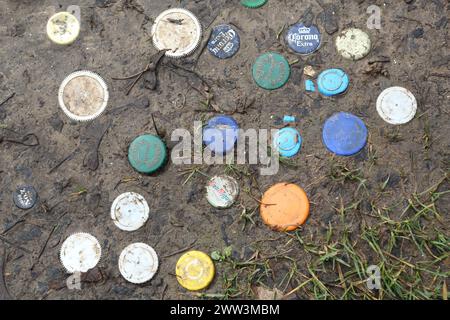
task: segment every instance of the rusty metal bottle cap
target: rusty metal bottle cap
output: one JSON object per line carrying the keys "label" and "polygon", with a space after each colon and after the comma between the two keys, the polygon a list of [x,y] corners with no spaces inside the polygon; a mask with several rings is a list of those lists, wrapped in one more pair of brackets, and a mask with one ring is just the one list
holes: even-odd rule
{"label": "rusty metal bottle cap", "polygon": [[67,45],[73,43],[79,35],[80,29],[80,23],[76,17],[68,12],[59,12],[55,14],[48,20],[46,29],[49,39],[53,42],[57,44],[63,45]]}
{"label": "rusty metal bottle cap", "polygon": [[101,247],[99,241],[93,236],[87,233],[75,233],[67,238],[61,246],[60,257],[61,262],[67,271],[69,273],[82,272],[86,272],[96,266],[100,260],[101,256]]}
{"label": "rusty metal bottle cap", "polygon": [[109,97],[109,94],[107,86],[105,82],[98,74],[88,71],[77,71],[65,78],[60,87],[58,97],[60,107],[67,116],[73,120],[78,121],[89,121],[94,119],[103,113],[107,105]]}
{"label": "rusty metal bottle cap", "polygon": [[119,269],[122,276],[128,281],[135,284],[142,284],[152,279],[157,272],[159,264],[157,255],[154,249],[145,243],[133,243],[125,248],[121,253],[119,260]]}
{"label": "rusty metal bottle cap", "polygon": [[202,28],[198,19],[188,10],[178,8],[174,8],[162,12],[156,19],[152,27],[152,37],[154,46],[159,50],[169,49],[165,54],[169,57],[179,58],[187,56],[194,52],[198,47],[201,41],[202,33]]}
{"label": "rusty metal bottle cap", "polygon": [[144,197],[139,194],[132,192],[128,192],[120,195],[115,199],[111,207],[111,217],[115,225],[120,229],[126,231],[133,231],[137,230],[145,224],[148,219],[149,215],[149,207]]}
{"label": "rusty metal bottle cap", "polygon": [[345,30],[336,38],[336,49],[344,58],[352,60],[359,60],[363,58],[370,52],[371,48],[371,41],[369,35],[365,32],[359,29],[353,28]]}
{"label": "rusty metal bottle cap", "polygon": [[388,123],[398,125],[407,123],[413,119],[417,111],[417,103],[416,99],[412,93],[408,90],[404,88],[400,87],[392,87],[384,90],[379,96],[377,100],[377,111],[382,119]]}
{"label": "rusty metal bottle cap", "polygon": [[206,196],[209,203],[213,206],[217,208],[227,208],[231,207],[234,203],[239,193],[239,185],[235,179],[229,176],[223,175],[215,176],[211,178],[206,188]]}

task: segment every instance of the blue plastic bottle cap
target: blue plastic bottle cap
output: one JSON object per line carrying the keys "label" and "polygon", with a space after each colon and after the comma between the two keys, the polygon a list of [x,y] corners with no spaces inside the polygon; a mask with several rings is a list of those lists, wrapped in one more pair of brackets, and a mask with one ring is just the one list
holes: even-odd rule
{"label": "blue plastic bottle cap", "polygon": [[302,139],[299,132],[293,128],[287,127],[279,130],[274,136],[273,145],[279,152],[280,156],[285,157],[292,157],[296,155],[299,151],[302,143]]}
{"label": "blue plastic bottle cap", "polygon": [[323,130],[323,142],[330,151],[340,156],[350,156],[355,154],[364,148],[367,142],[368,131],[363,121],[359,118],[349,113],[343,112],[339,112],[330,117],[325,123]]}
{"label": "blue plastic bottle cap", "polygon": [[302,55],[307,55],[312,53],[319,49],[321,42],[321,35],[319,29],[314,25],[307,27],[301,23],[297,23],[289,28],[286,35],[286,41],[288,45],[293,51]]}
{"label": "blue plastic bottle cap", "polygon": [[315,86],[313,81],[309,79],[308,79],[306,80],[305,81],[305,87],[306,91],[311,92],[315,92]]}
{"label": "blue plastic bottle cap", "polygon": [[217,116],[210,119],[207,124],[203,130],[203,141],[206,146],[212,151],[217,154],[225,154],[233,149],[236,142],[238,138],[238,132],[239,128],[237,123],[232,117],[228,116]]}
{"label": "blue plastic bottle cap", "polygon": [[318,86],[319,92],[326,96],[332,96],[340,94],[346,91],[349,85],[349,78],[347,74],[343,70],[339,69],[329,69],[324,71],[319,75],[318,80]]}
{"label": "blue plastic bottle cap", "polygon": [[240,38],[238,33],[231,26],[226,24],[222,24],[215,27],[214,28],[207,46],[210,53],[216,57],[222,59],[226,59],[231,57],[235,55],[238,51],[240,47]]}
{"label": "blue plastic bottle cap", "polygon": [[296,121],[296,120],[295,116],[293,116],[285,115],[283,118],[283,122],[286,123],[292,123]]}

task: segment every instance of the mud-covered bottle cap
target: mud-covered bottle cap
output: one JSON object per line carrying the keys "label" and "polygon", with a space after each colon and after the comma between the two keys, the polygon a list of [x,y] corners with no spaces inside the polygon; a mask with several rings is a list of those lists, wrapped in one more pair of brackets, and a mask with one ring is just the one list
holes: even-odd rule
{"label": "mud-covered bottle cap", "polygon": [[313,25],[307,27],[302,23],[298,23],[291,26],[288,30],[285,38],[288,45],[294,52],[303,55],[308,55],[318,50],[321,44],[321,34],[317,26]]}
{"label": "mud-covered bottle cap", "polygon": [[257,85],[263,88],[268,90],[272,90],[280,88],[286,84],[289,79],[290,75],[290,67],[289,63],[286,58],[279,54],[272,52],[268,52],[270,53],[265,53],[258,57],[254,63],[252,69],[252,74],[253,78]]}
{"label": "mud-covered bottle cap", "polygon": [[352,114],[344,112],[335,113],[335,114],[326,120],[323,130],[323,142],[327,148],[329,150],[339,156],[350,156],[355,154],[362,150],[366,146],[368,135],[368,131],[363,121]]}
{"label": "mud-covered bottle cap", "polygon": [[75,233],[67,238],[61,246],[60,257],[61,262],[67,271],[69,273],[82,272],[86,272],[96,266],[100,260],[101,256],[101,247],[99,242],[93,235],[86,233]]}
{"label": "mud-covered bottle cap", "polygon": [[359,60],[365,57],[370,52],[371,48],[371,40],[368,34],[362,30],[354,28],[350,28],[343,31],[336,39],[336,48],[339,54],[341,54],[344,58],[352,60]]}
{"label": "mud-covered bottle cap", "polygon": [[29,209],[33,207],[37,201],[38,196],[36,191],[34,187],[30,185],[25,185],[27,186],[21,186],[17,187],[13,194],[13,200],[16,206],[21,209]]}
{"label": "mud-covered bottle cap", "polygon": [[159,262],[157,254],[153,248],[144,243],[133,243],[125,248],[121,253],[119,259],[119,270],[122,276],[128,281],[135,284],[142,284],[152,279],[158,270]]}
{"label": "mud-covered bottle cap", "polygon": [[179,284],[188,290],[195,291],[204,289],[209,286],[213,279],[215,274],[215,268],[212,259],[206,254],[200,251],[189,251],[180,257],[176,265],[176,274]]}
{"label": "mud-covered bottle cap", "polygon": [[71,74],[63,80],[59,88],[58,97],[59,104],[64,113],[73,120],[78,121],[89,121],[94,119],[101,115],[107,107],[109,96],[108,88],[104,80],[96,73],[89,71],[78,71]]}
{"label": "mud-covered bottle cap", "polygon": [[162,140],[158,136],[148,134],[137,137],[130,145],[128,153],[128,159],[132,167],[137,171],[141,173],[149,174],[154,172],[161,168],[165,164],[167,160],[167,151],[166,146]]}
{"label": "mud-covered bottle cap", "polygon": [[219,176],[215,176],[210,179],[206,188],[206,196],[209,203],[213,206],[217,208],[227,208],[231,207],[234,203],[239,193],[239,185],[237,181],[233,178],[224,174]]}
{"label": "mud-covered bottle cap", "polygon": [[49,18],[46,29],[49,39],[53,42],[57,44],[63,45],[67,45],[73,43],[77,38],[79,34],[80,30],[80,23],[76,17],[68,12],[58,12]]}
{"label": "mud-covered bottle cap", "polygon": [[115,225],[122,230],[127,231],[133,231],[137,230],[145,224],[149,216],[149,207],[144,197],[139,194],[132,192],[128,192],[120,195],[115,199],[111,207],[111,217]]}
{"label": "mud-covered bottle cap", "polygon": [[163,12],[156,18],[152,28],[152,37],[154,46],[159,50],[169,50],[164,54],[169,57],[178,58],[187,56],[194,52],[198,47],[201,41],[202,33],[202,28],[200,22],[194,14],[185,9],[173,8]]}
{"label": "mud-covered bottle cap", "polygon": [[235,55],[238,51],[240,47],[240,38],[238,32],[231,26],[226,24],[222,24],[215,27],[213,29],[207,46],[210,53],[216,57],[222,59],[226,59],[231,57]]}
{"label": "mud-covered bottle cap", "polygon": [[408,90],[404,88],[400,87],[391,87],[386,89],[378,96],[376,107],[377,107],[377,111],[381,118],[388,123],[398,125],[407,123],[413,119],[417,111],[417,101],[414,95]]}

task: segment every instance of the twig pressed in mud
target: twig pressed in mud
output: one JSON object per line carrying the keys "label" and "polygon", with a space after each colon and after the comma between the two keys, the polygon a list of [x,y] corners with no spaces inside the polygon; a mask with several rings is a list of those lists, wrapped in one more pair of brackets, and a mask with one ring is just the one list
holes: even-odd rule
{"label": "twig pressed in mud", "polygon": [[151,87],[153,87],[150,89],[154,89],[156,85],[156,72],[161,60],[165,55],[166,51],[170,51],[167,49],[165,49],[158,52],[150,57],[150,61],[143,70],[136,73],[130,76],[122,77],[112,77],[113,80],[129,80],[135,78],[132,82],[128,87],[127,92],[126,90],[126,95],[128,95],[137,83],[142,77],[145,73],[149,72],[152,73],[153,78],[154,82]]}
{"label": "twig pressed in mud", "polygon": [[0,240],[1,240],[6,243],[16,248],[29,254],[30,254],[33,252],[29,250],[8,239],[2,235],[0,235]]}
{"label": "twig pressed in mud", "polygon": [[199,239],[195,239],[191,244],[183,248],[169,254],[162,257],[162,258],[166,258],[179,254],[188,250],[192,248],[198,240]]}
{"label": "twig pressed in mud", "polygon": [[35,266],[39,261],[47,246],[50,239],[57,227],[57,225],[55,225],[50,232],[44,244],[40,250],[38,255],[34,261],[31,267],[30,268],[31,272],[33,270]]}
{"label": "twig pressed in mud", "polygon": [[5,272],[7,260],[8,257],[6,247],[4,247],[2,255],[0,258],[0,300],[10,300],[11,298],[6,283],[5,276]]}
{"label": "twig pressed in mud", "polygon": [[47,174],[51,174],[52,173],[56,170],[63,164],[67,161],[71,160],[75,155],[79,148],[77,148],[73,151],[67,156],[60,161],[47,172]]}
{"label": "twig pressed in mud", "polygon": [[15,96],[16,93],[14,92],[12,93],[8,96],[1,102],[0,103],[0,107],[6,103]]}

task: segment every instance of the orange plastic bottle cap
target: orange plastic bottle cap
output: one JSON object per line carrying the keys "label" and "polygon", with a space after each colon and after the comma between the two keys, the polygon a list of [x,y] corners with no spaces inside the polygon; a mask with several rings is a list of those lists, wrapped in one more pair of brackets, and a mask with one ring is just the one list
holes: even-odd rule
{"label": "orange plastic bottle cap", "polygon": [[276,231],[292,231],[296,229],[305,222],[309,215],[309,202],[305,191],[297,185],[285,182],[276,184],[267,190],[263,195],[260,207],[260,214],[265,224],[266,224]]}

